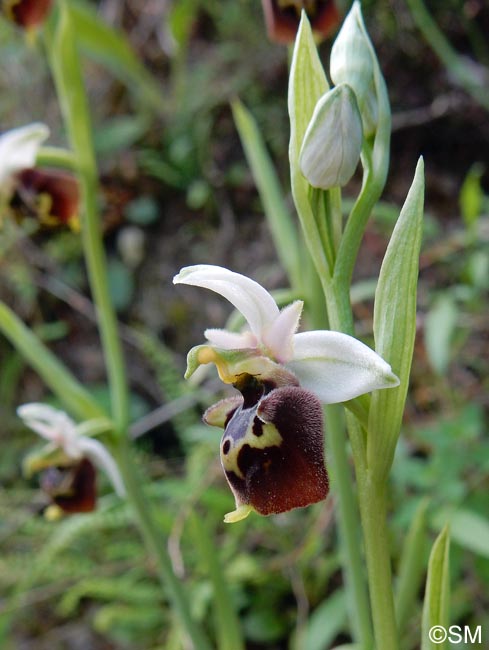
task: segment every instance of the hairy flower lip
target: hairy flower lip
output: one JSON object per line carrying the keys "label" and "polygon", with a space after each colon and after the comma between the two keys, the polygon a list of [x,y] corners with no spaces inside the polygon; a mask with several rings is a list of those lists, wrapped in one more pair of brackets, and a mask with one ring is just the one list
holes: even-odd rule
{"label": "hairy flower lip", "polygon": [[[270,373],[282,367],[292,372],[303,387],[315,393],[323,403],[334,403],[347,401],[372,390],[394,387],[400,383],[389,364],[370,348],[353,337],[339,332],[321,330],[296,334],[302,307],[301,300],[293,303],[280,311],[272,296],[257,282],[224,268],[211,265],[198,265],[183,268],[172,282],[207,288],[224,296],[242,313],[251,330],[238,335],[224,330],[211,330],[210,345],[194,348],[189,352],[187,377],[202,363],[216,363],[221,379],[227,383],[234,383],[236,375],[242,372],[259,375],[261,362],[264,372]],[[254,347],[242,346],[243,341],[249,341]]]}

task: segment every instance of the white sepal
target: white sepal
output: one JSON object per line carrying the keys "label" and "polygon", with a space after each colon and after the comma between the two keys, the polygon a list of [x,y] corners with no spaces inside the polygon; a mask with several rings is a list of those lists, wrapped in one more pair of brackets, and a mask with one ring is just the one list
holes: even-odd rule
{"label": "white sepal", "polygon": [[209,289],[221,295],[231,302],[244,316],[255,336],[259,337],[263,328],[278,316],[279,310],[272,296],[260,285],[251,279],[222,267],[211,265],[197,265],[183,268],[173,279],[173,284],[185,284]]}
{"label": "white sepal", "polygon": [[285,364],[297,377],[303,387],[315,393],[323,403],[334,403],[346,401],[365,393],[378,389],[394,387],[399,384],[399,380],[393,373],[389,364],[370,348],[353,337],[342,333],[330,331],[312,331],[294,335],[294,359]]}
{"label": "white sepal", "polygon": [[35,163],[38,151],[41,145],[49,136],[49,130],[47,126],[41,123],[34,123],[22,127],[10,130],[0,135],[0,194],[8,192],[11,179],[14,174],[22,170],[35,166]]}
{"label": "white sepal", "polygon": [[293,340],[294,335],[298,328],[303,307],[303,301],[297,300],[282,309],[276,319],[269,325],[264,330],[262,334],[262,342],[271,353],[276,360],[283,363],[292,358],[294,353]]}
{"label": "white sepal", "polygon": [[94,463],[100,469],[106,473],[119,497],[125,497],[125,490],[121,475],[113,458],[104,445],[99,441],[93,438],[79,436],[78,443],[78,447],[82,454]]}

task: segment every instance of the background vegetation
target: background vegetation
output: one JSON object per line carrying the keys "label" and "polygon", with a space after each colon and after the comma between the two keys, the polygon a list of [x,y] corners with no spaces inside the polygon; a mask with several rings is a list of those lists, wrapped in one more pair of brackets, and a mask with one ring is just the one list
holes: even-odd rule
{"label": "background vegetation", "polygon": [[[213,614],[211,576],[215,554],[202,542],[204,525],[219,555],[250,649],[325,649],[349,640],[332,501],[279,516],[224,527],[221,515],[232,508],[232,498],[219,468],[219,435],[200,423],[200,414],[220,390],[210,373],[197,388],[183,382],[184,356],[190,346],[201,342],[203,326],[222,326],[229,312],[220,299],[174,288],[170,280],[182,265],[209,261],[252,276],[269,288],[285,288],[285,275],[276,258],[261,206],[233,121],[229,102],[239,96],[256,118],[288,194],[287,49],[267,41],[259,0],[151,2],[105,0],[96,4],[100,25],[109,24],[123,30],[144,69],[122,49],[111,58],[97,46],[102,36],[85,24],[86,67],[102,181],[106,247],[109,252],[112,294],[122,326],[131,381],[133,434],[138,440],[138,460],[153,480],[149,498],[159,504],[159,523],[168,536],[174,570],[188,585],[196,617],[210,622]],[[434,20],[453,49],[431,49],[440,42],[423,32],[431,24],[416,0],[383,2],[363,2],[364,16],[385,75],[393,109],[392,165],[383,203],[371,221],[362,247],[352,297],[359,330],[368,342],[372,326],[372,284],[419,155],[425,156],[427,213],[419,289],[419,325],[406,420],[392,475],[391,507],[393,560],[399,565],[406,532],[415,512],[424,512],[428,532],[420,537],[419,572],[437,531],[451,521],[452,623],[489,626],[489,441],[487,435],[489,372],[489,172],[489,119],[483,91],[489,88],[489,10],[482,0],[453,1],[432,7]],[[0,447],[0,581],[2,646],[26,649],[102,648],[132,649],[181,648],[181,633],[164,598],[126,507],[106,491],[95,512],[51,524],[42,517],[46,504],[35,480],[25,481],[20,464],[35,442],[14,414],[17,404],[48,398],[41,382],[6,341],[0,338]],[[42,230],[29,218],[19,228],[6,223],[0,237],[0,296],[67,362],[101,402],[106,403],[103,369],[78,237],[74,232]],[[65,142],[53,89],[39,46],[26,47],[23,35],[4,20],[0,24],[0,112],[2,129],[40,119],[50,125],[55,143]],[[415,648],[419,635],[414,625],[405,630],[405,648]],[[320,51],[327,62],[330,43],[325,42]],[[79,4],[81,30],[87,4]]]}

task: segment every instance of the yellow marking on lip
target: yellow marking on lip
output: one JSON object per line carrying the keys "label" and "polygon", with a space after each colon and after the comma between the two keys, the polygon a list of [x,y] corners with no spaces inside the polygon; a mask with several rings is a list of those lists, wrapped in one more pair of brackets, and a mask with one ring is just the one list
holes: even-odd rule
{"label": "yellow marking on lip", "polygon": [[[253,449],[257,449],[262,450],[271,447],[280,447],[282,443],[283,439],[278,430],[272,423],[267,423],[263,424],[263,434],[258,437],[252,432],[254,416],[254,411],[250,414],[250,418],[244,436],[235,442],[230,435],[224,436],[221,445],[221,460],[224,470],[228,472],[232,472],[244,481],[245,477],[239,467],[238,460],[239,454],[244,445],[248,445]],[[227,454],[223,454],[222,447],[228,440],[231,445]]]}

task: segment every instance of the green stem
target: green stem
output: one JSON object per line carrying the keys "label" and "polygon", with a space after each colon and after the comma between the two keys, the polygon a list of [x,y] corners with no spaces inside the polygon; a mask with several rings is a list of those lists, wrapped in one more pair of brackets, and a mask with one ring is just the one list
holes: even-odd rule
{"label": "green stem", "polygon": [[217,635],[217,646],[219,650],[244,650],[244,643],[241,633],[239,620],[235,610],[220,558],[216,551],[216,543],[203,517],[196,512],[190,512],[189,522],[193,530],[194,540],[202,558],[213,588],[213,612]]}
{"label": "green stem", "polygon": [[98,205],[98,177],[92,141],[92,134],[87,96],[85,91],[77,48],[76,35],[72,23],[69,6],[64,1],[60,3],[60,12],[53,34],[46,33],[46,41],[55,82],[70,142],[75,156],[84,205],[82,228],[84,251],[100,329],[111,394],[112,406],[116,433],[115,452],[126,489],[128,501],[132,505],[142,536],[149,551],[156,559],[161,580],[168,593],[173,606],[193,643],[195,650],[212,650],[210,645],[191,615],[188,598],[173,571],[170,558],[162,542],[161,535],[145,498],[131,458],[127,440],[128,406],[128,391],[125,368],[115,314],[109,292],[107,270]]}
{"label": "green stem", "polygon": [[387,515],[386,496],[386,482],[378,483],[373,480],[367,469],[358,476],[360,504],[369,582],[370,599],[373,619],[376,650],[398,650],[398,634],[395,617],[388,532],[386,524]]}
{"label": "green stem", "polygon": [[60,13],[54,33],[46,35],[46,45],[48,49],[51,67],[70,142],[77,165],[79,182],[84,206],[82,224],[82,237],[91,288],[97,309],[97,314],[111,394],[112,408],[116,431],[120,433],[127,429],[128,421],[128,392],[125,367],[115,313],[112,305],[109,288],[98,203],[98,176],[92,141],[92,134],[88,102],[84,86],[74,31],[68,6],[63,2],[60,7]]}
{"label": "green stem", "polygon": [[43,167],[54,167],[64,169],[71,171],[76,171],[77,166],[76,162],[76,158],[71,151],[56,147],[42,147],[38,152],[36,159],[36,165]]}
{"label": "green stem", "polygon": [[367,590],[362,558],[359,550],[360,526],[357,506],[353,488],[353,482],[346,447],[345,429],[342,414],[342,407],[336,404],[332,404],[325,407],[328,448],[331,465],[334,469],[333,482],[332,486],[338,497],[338,519],[341,541],[342,559],[345,570],[345,578],[347,586],[347,593],[354,599],[351,603],[353,634],[364,650],[371,648],[373,639]]}
{"label": "green stem", "polygon": [[426,41],[438,56],[452,76],[454,80],[482,106],[489,111],[489,95],[487,91],[487,84],[484,80],[489,70],[479,63],[479,71],[475,66],[465,62],[462,56],[458,54],[435,22],[422,0],[407,0],[413,18],[417,26],[423,34]]}
{"label": "green stem", "polygon": [[174,573],[170,557],[163,543],[162,533],[156,524],[147,499],[141,489],[141,481],[135,470],[134,461],[125,437],[120,437],[115,448],[115,455],[124,483],[128,501],[131,505],[141,533],[147,548],[156,559],[160,578],[163,587],[167,592],[172,605],[179,618],[183,628],[190,638],[192,642],[194,650],[212,650],[210,643],[203,633],[200,627],[194,620],[190,610],[188,597],[181,583]]}
{"label": "green stem", "polygon": [[333,242],[335,253],[336,254],[339,248],[342,236],[342,202],[341,187],[333,187],[328,191],[331,216],[332,232]]}

